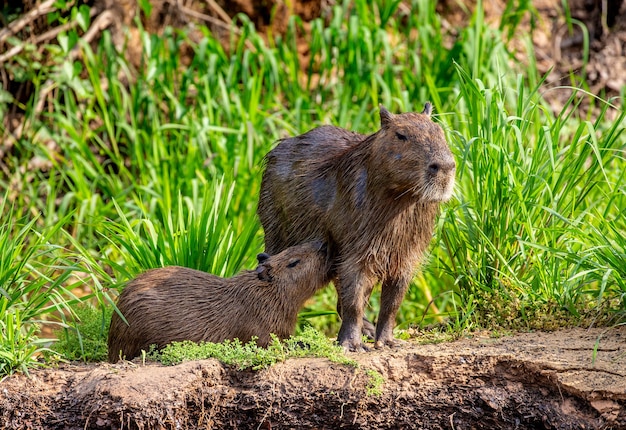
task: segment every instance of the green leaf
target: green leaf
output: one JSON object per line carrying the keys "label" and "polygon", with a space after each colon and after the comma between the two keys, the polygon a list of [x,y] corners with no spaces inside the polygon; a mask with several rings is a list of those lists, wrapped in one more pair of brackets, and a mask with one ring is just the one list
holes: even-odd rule
{"label": "green leaf", "polygon": [[79,25],[83,31],[87,31],[90,25],[90,7],[84,4],[83,4],[79,6],[78,11],[76,18]]}

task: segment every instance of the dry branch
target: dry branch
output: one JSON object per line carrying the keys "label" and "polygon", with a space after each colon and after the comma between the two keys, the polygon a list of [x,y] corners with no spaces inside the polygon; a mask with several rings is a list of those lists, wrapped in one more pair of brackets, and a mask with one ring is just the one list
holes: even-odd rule
{"label": "dry branch", "polygon": [[14,35],[27,25],[39,17],[47,14],[57,9],[54,6],[55,0],[46,0],[46,1],[20,18],[12,22],[4,29],[0,31],[0,42],[2,42],[12,35]]}
{"label": "dry branch", "polygon": [[[194,18],[202,20],[218,26],[228,30],[233,30],[236,34],[241,34],[241,32],[233,23],[231,18],[226,14],[222,8],[213,1],[208,1],[208,3],[214,10],[224,21],[196,11],[182,5],[178,5],[180,11],[185,14]],[[246,40],[245,44],[248,49],[252,51],[255,51],[254,45],[248,40]]]}

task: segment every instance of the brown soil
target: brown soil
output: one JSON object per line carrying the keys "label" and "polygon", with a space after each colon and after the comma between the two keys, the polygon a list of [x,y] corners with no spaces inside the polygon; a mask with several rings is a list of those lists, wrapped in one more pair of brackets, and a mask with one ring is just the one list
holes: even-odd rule
{"label": "brown soil", "polygon": [[[539,13],[533,34],[533,42],[538,70],[542,73],[550,72],[541,92],[556,113],[561,111],[572,93],[572,89],[562,87],[567,86],[588,90],[590,94],[610,100],[615,105],[623,107],[623,89],[626,84],[626,0],[568,0],[571,17],[584,25],[588,35],[589,51],[585,57],[585,38],[581,25],[575,25],[570,29],[567,24],[561,0],[537,0],[532,3]],[[520,48],[518,57],[524,64],[527,60],[527,56],[519,43]],[[585,100],[578,109],[586,113],[589,100]],[[613,119],[619,114],[618,110],[613,110],[608,117]],[[578,98],[583,98],[584,94],[580,93]],[[592,116],[597,116],[597,108]],[[622,96],[622,101],[615,98]]]}
{"label": "brown soil", "polygon": [[[195,361],[167,367],[152,363],[143,365],[138,361],[123,364],[63,365],[58,369],[33,370],[30,377],[18,375],[7,378],[1,385],[0,424],[3,428],[87,429],[262,428],[321,428],[532,429],[626,429],[626,325],[612,329],[572,329],[548,333],[527,333],[498,338],[478,336],[449,343],[421,345],[411,341],[399,349],[350,354],[361,364],[359,368],[336,364],[323,359],[292,359],[262,371],[237,371],[212,360]],[[374,380],[368,370],[379,371],[384,380],[377,395]]]}

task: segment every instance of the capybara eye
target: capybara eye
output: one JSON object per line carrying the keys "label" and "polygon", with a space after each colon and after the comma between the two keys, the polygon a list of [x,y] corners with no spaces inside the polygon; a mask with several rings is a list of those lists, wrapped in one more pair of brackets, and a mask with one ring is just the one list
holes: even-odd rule
{"label": "capybara eye", "polygon": [[297,259],[292,261],[287,265],[288,268],[292,268],[298,265],[300,261],[301,260]]}
{"label": "capybara eye", "polygon": [[400,140],[406,141],[407,140],[407,136],[398,132],[396,132],[396,137]]}

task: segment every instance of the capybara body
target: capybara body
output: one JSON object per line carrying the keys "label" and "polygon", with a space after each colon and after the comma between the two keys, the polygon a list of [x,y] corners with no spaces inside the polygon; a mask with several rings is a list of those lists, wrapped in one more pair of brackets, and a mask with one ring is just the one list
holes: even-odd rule
{"label": "capybara body", "polygon": [[284,339],[294,332],[299,309],[318,289],[328,284],[329,266],[325,247],[319,242],[311,242],[289,248],[271,257],[264,253],[258,255],[259,264],[256,270],[248,270],[230,278],[224,278],[200,271],[176,266],[148,270],[129,283],[119,296],[117,307],[128,322],[123,321],[116,312],[112,316],[108,340],[108,357],[110,362],[115,362],[120,358],[132,359],[155,343],[159,349],[172,342],[185,340],[218,342],[236,338],[245,343],[256,335],[259,346],[268,346],[271,332]]}
{"label": "capybara body", "polygon": [[258,212],[265,234],[266,251],[271,254],[303,242],[321,240],[327,243],[332,264],[332,276],[339,295],[338,309],[342,319],[337,341],[350,350],[363,350],[362,340],[364,307],[376,282],[382,282],[381,304],[375,331],[376,347],[394,344],[393,331],[396,315],[415,269],[430,241],[440,203],[451,199],[454,185],[455,163],[440,126],[430,119],[432,107],[428,102],[422,113],[391,114],[382,106],[380,110],[381,128],[375,134],[363,135],[332,126],[321,126],[302,135],[282,140],[266,157],[266,168],[263,174]]}

